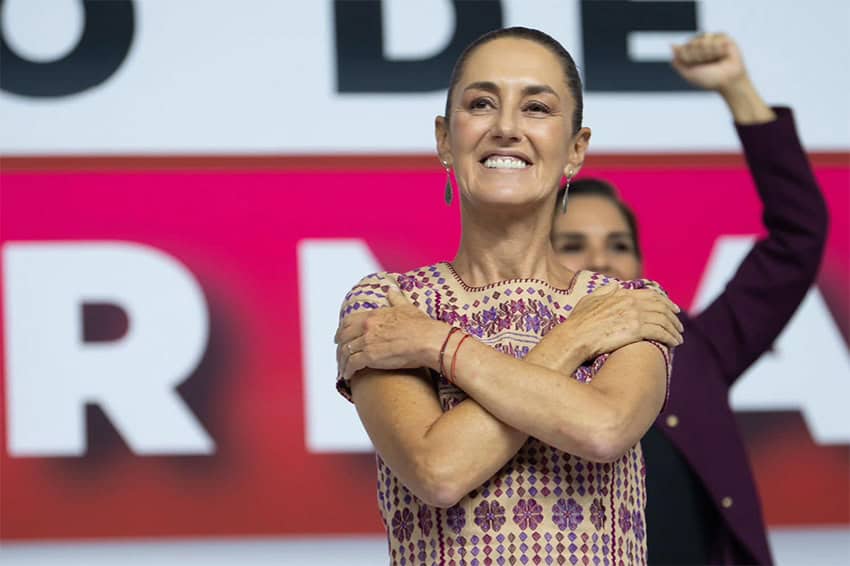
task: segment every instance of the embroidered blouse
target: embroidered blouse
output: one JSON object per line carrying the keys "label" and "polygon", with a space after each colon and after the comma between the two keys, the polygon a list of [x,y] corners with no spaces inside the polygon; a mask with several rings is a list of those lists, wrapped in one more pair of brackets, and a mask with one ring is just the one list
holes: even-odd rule
{"label": "embroidered blouse", "polygon": [[[418,499],[377,455],[378,505],[387,532],[391,564],[460,565],[532,563],[577,564],[645,564],[647,555],[644,514],[646,500],[643,459],[639,443],[613,463],[595,463],[561,451],[531,437],[514,457],[491,478],[447,510],[430,506]],[[363,278],[345,297],[339,319],[361,310],[387,307],[386,291],[395,286],[417,307],[431,317],[457,327],[495,349],[521,359],[555,326],[567,319],[578,300],[599,286],[615,281],[627,288],[652,288],[663,293],[658,285],[648,280],[619,281],[587,270],[577,273],[568,289],[558,289],[538,279],[505,280],[482,287],[468,287],[448,263],[440,263],[403,273],[377,273]],[[430,372],[443,411],[448,411],[467,397],[464,392],[435,372]],[[604,354],[579,366],[572,378],[589,384],[609,356]],[[350,384],[337,375],[337,390],[351,401]],[[671,354],[667,347],[653,341],[665,358],[669,388]]]}

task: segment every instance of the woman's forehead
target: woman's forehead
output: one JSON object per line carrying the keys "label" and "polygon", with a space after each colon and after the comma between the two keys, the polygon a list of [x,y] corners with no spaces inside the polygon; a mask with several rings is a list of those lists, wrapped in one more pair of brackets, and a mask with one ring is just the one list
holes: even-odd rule
{"label": "woman's forehead", "polygon": [[511,84],[537,84],[549,86],[562,95],[568,91],[561,61],[550,49],[534,41],[518,38],[499,38],[481,45],[470,54],[464,66],[459,86],[463,89],[469,84],[477,82],[492,82],[499,86]]}
{"label": "woman's forehead", "polygon": [[619,208],[608,198],[594,195],[577,195],[569,198],[567,212],[558,218],[558,224],[562,229],[579,231],[605,235],[610,232],[630,232],[628,224]]}

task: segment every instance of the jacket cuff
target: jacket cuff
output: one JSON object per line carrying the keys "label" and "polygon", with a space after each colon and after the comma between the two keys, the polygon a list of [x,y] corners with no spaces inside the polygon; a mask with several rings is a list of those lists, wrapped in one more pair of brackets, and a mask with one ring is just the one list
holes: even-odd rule
{"label": "jacket cuff", "polygon": [[735,124],[736,131],[742,143],[748,158],[758,161],[765,159],[775,161],[778,157],[794,155],[798,160],[802,150],[794,119],[793,111],[789,107],[779,106],[770,108],[776,113],[776,119],[766,123],[745,125]]}

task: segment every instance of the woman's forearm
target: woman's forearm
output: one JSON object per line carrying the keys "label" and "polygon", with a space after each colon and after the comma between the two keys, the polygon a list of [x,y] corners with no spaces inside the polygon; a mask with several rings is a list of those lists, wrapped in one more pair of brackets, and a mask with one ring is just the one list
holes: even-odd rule
{"label": "woman's forearm", "polygon": [[[489,412],[474,399],[467,398],[452,409],[442,414],[428,429],[423,438],[423,453],[427,462],[420,467],[431,476],[430,484],[442,486],[435,491],[440,492],[435,498],[441,506],[451,505],[492,476],[511,459],[527,440],[528,434],[506,424]],[[551,336],[532,349],[523,361],[514,360],[521,365],[556,372],[561,380],[572,381],[571,376],[583,361],[583,350],[575,339],[566,343]],[[494,354],[502,355],[492,349]]]}
{"label": "woman's forearm", "polygon": [[[572,376],[581,363],[595,355],[601,338],[592,328],[605,328],[604,334],[616,333],[618,325],[597,313],[593,301],[576,309],[573,316],[550,332],[520,361],[468,337],[456,357],[454,353],[462,333],[454,334],[446,345],[442,372],[452,374],[452,359],[459,387],[471,396],[448,411],[442,411],[427,377],[369,371],[370,377],[356,380],[355,401],[362,419],[383,459],[412,491],[427,503],[447,508],[491,477],[515,455],[530,435],[570,452],[599,461],[618,456],[617,450],[630,447],[637,439],[620,433],[624,430],[643,432],[640,418],[635,426],[635,412],[616,408],[635,404],[634,399],[624,398],[620,390],[631,391],[634,387],[623,387],[615,380],[595,380],[592,386],[578,383]],[[440,371],[440,351],[451,327],[443,322],[431,321],[404,335],[416,337],[414,364]],[[604,351],[641,339],[627,333],[619,335]],[[621,305],[617,300],[602,311],[618,310]],[[614,392],[596,384],[613,383]],[[477,366],[473,371],[467,364],[475,358]],[[614,293],[598,300],[611,302]],[[597,377],[604,377],[609,361]],[[542,404],[534,400],[542,397],[547,401]]]}
{"label": "woman's forearm", "polygon": [[617,458],[640,438],[660,410],[664,395],[665,373],[664,361],[652,345],[645,342],[624,347],[612,366],[613,354],[592,384],[584,384],[572,379],[566,379],[563,373],[536,364],[534,359],[518,360],[497,351],[475,340],[469,339],[464,342],[457,354],[455,378],[457,385],[497,418],[509,425],[561,450],[595,461],[609,461]]}
{"label": "woman's forearm", "polygon": [[777,116],[761,97],[746,74],[740,80],[725,86],[719,90],[736,123],[740,125],[751,125],[765,123],[775,120]]}

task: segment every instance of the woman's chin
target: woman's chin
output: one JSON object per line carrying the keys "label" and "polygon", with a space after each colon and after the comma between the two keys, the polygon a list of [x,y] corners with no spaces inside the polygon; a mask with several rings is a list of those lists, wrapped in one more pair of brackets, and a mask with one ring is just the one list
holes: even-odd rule
{"label": "woman's chin", "polygon": [[533,188],[529,188],[527,184],[521,184],[514,182],[503,182],[501,183],[491,183],[483,184],[470,191],[468,195],[470,200],[482,206],[517,206],[521,207],[536,203],[545,198],[545,191]]}
{"label": "woman's chin", "polygon": [[473,199],[474,205],[479,208],[510,210],[518,210],[530,208],[540,203],[540,199],[527,193],[509,192],[491,193]]}

